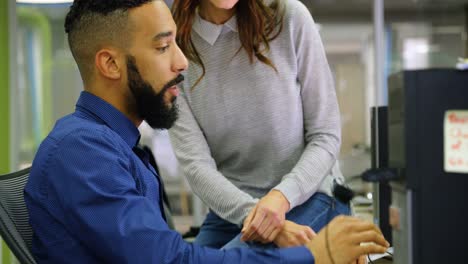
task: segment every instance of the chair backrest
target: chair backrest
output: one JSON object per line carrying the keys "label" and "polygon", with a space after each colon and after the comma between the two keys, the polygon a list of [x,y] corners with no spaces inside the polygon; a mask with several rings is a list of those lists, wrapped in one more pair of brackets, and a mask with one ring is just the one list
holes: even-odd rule
{"label": "chair backrest", "polygon": [[0,235],[14,254],[20,263],[27,264],[36,263],[31,253],[33,231],[29,223],[29,217],[24,198],[24,188],[29,176],[30,168],[27,168],[20,171],[5,175],[0,175]]}

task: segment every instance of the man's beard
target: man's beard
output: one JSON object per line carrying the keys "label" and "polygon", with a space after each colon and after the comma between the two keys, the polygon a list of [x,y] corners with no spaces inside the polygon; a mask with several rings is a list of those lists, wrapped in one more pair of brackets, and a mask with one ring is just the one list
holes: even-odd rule
{"label": "man's beard", "polygon": [[183,81],[184,79],[183,75],[180,75],[166,84],[159,93],[155,92],[150,84],[142,78],[136,65],[136,61],[134,57],[128,54],[127,56],[128,85],[134,100],[130,100],[130,107],[135,109],[139,118],[144,119],[153,129],[170,129],[178,117],[178,107],[175,102],[176,98],[175,96],[172,100],[172,106],[171,106],[165,102],[164,97],[165,92],[171,87]]}

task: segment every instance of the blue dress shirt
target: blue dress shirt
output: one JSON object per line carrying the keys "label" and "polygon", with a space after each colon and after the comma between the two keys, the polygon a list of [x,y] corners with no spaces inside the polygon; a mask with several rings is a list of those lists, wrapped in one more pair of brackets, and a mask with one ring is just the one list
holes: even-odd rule
{"label": "blue dress shirt", "polygon": [[154,169],[136,155],[133,149],[137,144],[140,136],[136,126],[118,110],[103,100],[87,92],[82,92],[76,106],[75,112],[59,120],[48,136],[41,144],[34,160],[29,180],[25,189],[25,199],[34,233],[32,251],[38,263],[227,263],[314,263],[313,257],[305,247],[266,251],[255,251],[247,248],[227,250],[219,250],[201,247],[185,242],[178,233],[168,228],[162,211],[159,185]]}

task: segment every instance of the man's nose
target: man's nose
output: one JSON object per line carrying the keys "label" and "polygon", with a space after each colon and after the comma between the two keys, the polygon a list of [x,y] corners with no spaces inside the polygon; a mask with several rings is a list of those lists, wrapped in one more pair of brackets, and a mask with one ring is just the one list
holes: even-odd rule
{"label": "man's nose", "polygon": [[187,59],[179,47],[177,45],[174,60],[173,69],[175,72],[179,72],[179,73],[186,70],[188,67],[188,61]]}

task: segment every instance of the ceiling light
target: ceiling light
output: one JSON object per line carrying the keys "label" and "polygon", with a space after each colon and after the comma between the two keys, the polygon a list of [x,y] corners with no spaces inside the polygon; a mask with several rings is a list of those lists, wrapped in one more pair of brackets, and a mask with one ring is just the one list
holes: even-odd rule
{"label": "ceiling light", "polygon": [[56,4],[71,3],[74,1],[72,0],[16,0],[17,3],[37,4]]}

